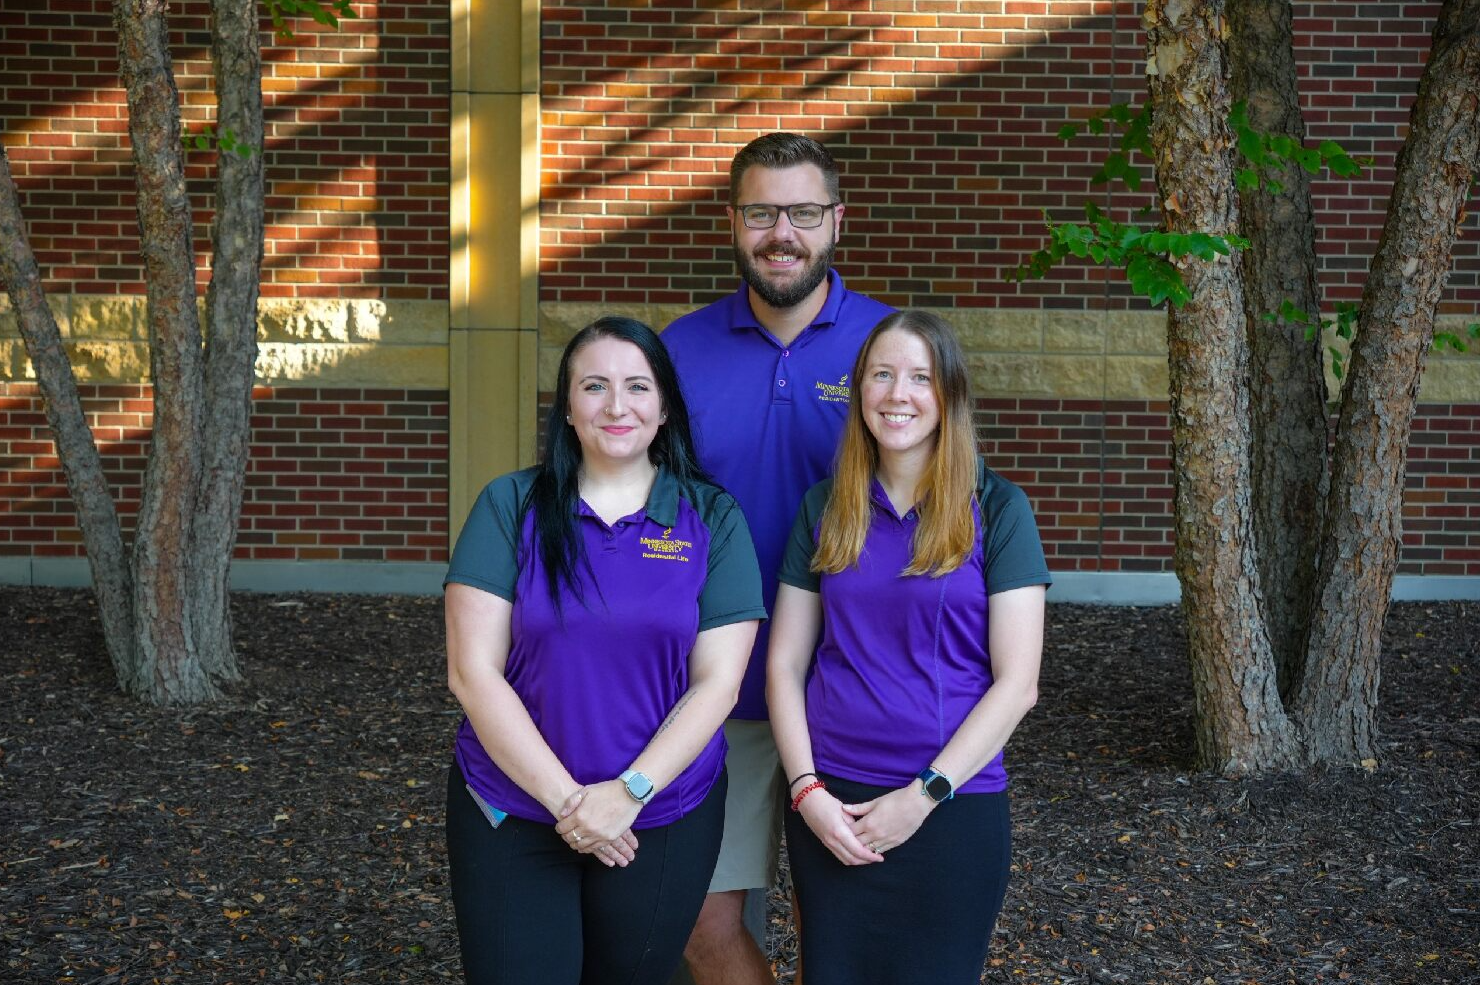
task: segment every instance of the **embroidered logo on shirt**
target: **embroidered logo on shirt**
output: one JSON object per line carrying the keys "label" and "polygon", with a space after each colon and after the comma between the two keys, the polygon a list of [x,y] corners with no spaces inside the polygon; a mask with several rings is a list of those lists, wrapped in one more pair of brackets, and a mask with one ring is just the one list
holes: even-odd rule
{"label": "embroidered logo on shirt", "polygon": [[818,392],[818,399],[824,402],[848,402],[850,394],[847,374],[844,374],[837,384],[830,384],[819,381],[815,383],[815,388]]}
{"label": "embroidered logo on shirt", "polygon": [[664,528],[661,538],[644,537],[639,540],[644,550],[641,557],[675,561],[688,562],[692,559],[682,553],[694,547],[693,543],[685,540],[671,540],[672,528]]}

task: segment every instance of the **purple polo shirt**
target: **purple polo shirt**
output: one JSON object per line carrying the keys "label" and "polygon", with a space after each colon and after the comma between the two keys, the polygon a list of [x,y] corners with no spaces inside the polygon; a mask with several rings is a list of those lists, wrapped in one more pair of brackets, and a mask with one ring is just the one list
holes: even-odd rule
{"label": "purple polo shirt", "polygon": [[[894,309],[846,289],[836,271],[828,271],[828,296],[816,319],[787,347],[761,326],[751,309],[745,283],[735,293],[674,321],[661,335],[676,364],[691,417],[700,462],[740,504],[753,537],[761,569],[765,606],[773,605],[777,586],[776,575],[798,505],[807,490],[830,473],[845,420],[853,361],[870,330]],[[764,671],[769,626],[762,623],[733,718],[766,720]]]}
{"label": "purple polo shirt", "polygon": [[[988,651],[988,596],[1002,591],[1051,582],[1031,509],[1021,489],[985,468],[974,514],[980,534],[969,559],[959,569],[940,577],[899,575],[909,563],[918,518],[913,510],[900,517],[877,482],[872,487],[873,516],[858,564],[840,573],[819,575],[809,570],[831,479],[809,490],[796,520],[779,577],[784,583],[821,594],[823,629],[806,689],[806,713],[816,769],[875,786],[902,787],[930,765],[993,682]],[[1007,787],[1007,777],[1000,752],[975,777],[954,779],[961,793],[997,792]]]}
{"label": "purple polo shirt", "polygon": [[[683,487],[664,469],[660,469],[645,507],[609,526],[581,502],[577,527],[589,565],[576,565],[584,602],[562,583],[558,616],[538,549],[533,510],[527,506],[535,468],[494,479],[480,494],[457,541],[445,581],[469,585],[512,601],[511,644],[504,675],[550,748],[578,783],[610,781],[629,768],[689,686],[689,656],[699,631],[765,616],[755,556],[743,515],[729,495],[708,483]],[[533,822],[554,823],[553,817],[493,763],[465,717],[455,741],[455,757],[470,785],[492,806]],[[642,809],[633,828],[650,828],[675,821],[700,804],[724,767],[724,733],[717,731],[694,762]]]}

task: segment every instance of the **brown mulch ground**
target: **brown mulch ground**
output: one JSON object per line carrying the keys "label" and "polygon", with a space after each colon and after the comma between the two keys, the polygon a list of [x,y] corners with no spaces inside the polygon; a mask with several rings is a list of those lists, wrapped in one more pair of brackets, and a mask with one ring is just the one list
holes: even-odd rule
{"label": "brown mulch ground", "polygon": [[[459,979],[441,832],[445,767],[459,712],[445,688],[439,599],[239,595],[233,600],[248,679],[224,706],[191,710],[153,710],[118,695],[103,657],[90,596],[78,592],[0,588],[0,981],[8,983],[423,982]],[[1384,753],[1378,770],[1334,769],[1255,780],[1223,780],[1190,771],[1190,687],[1175,610],[1053,606],[1041,701],[1008,749],[1014,780],[1017,867],[983,981],[994,983],[1480,983],[1480,604],[1397,604],[1389,620],[1382,692]],[[794,956],[780,895],[773,896],[772,945],[783,981],[791,981]]]}

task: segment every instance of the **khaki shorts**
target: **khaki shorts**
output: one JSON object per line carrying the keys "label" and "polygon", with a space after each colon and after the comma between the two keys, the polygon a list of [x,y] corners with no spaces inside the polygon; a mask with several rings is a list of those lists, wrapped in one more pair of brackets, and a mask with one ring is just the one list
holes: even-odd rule
{"label": "khaki shorts", "polygon": [[723,724],[728,747],[726,762],[729,784],[720,852],[709,889],[710,893],[734,890],[769,889],[776,875],[780,843],[785,781],[780,769],[779,758],[769,722],[732,719]]}

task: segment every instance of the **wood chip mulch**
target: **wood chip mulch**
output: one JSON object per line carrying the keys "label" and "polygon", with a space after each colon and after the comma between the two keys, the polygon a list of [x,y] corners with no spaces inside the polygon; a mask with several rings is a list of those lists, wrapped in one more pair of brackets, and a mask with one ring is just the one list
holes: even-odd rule
{"label": "wood chip mulch", "polygon": [[[233,606],[247,678],[222,705],[186,710],[149,708],[118,694],[106,663],[90,595],[72,591],[0,588],[0,983],[59,983],[431,982],[461,979],[441,840],[446,763],[459,712],[446,688],[439,598],[236,595]],[[983,978],[984,983],[1230,985],[1289,983],[1480,983],[1480,603],[1413,603],[1392,607],[1382,681],[1383,753],[1375,769],[1337,768],[1250,780],[1227,780],[1191,770],[1190,683],[1176,610],[1052,605],[1040,703],[1011,742],[1016,870]],[[794,981],[795,953],[783,895],[773,892],[769,936],[780,981]]]}

